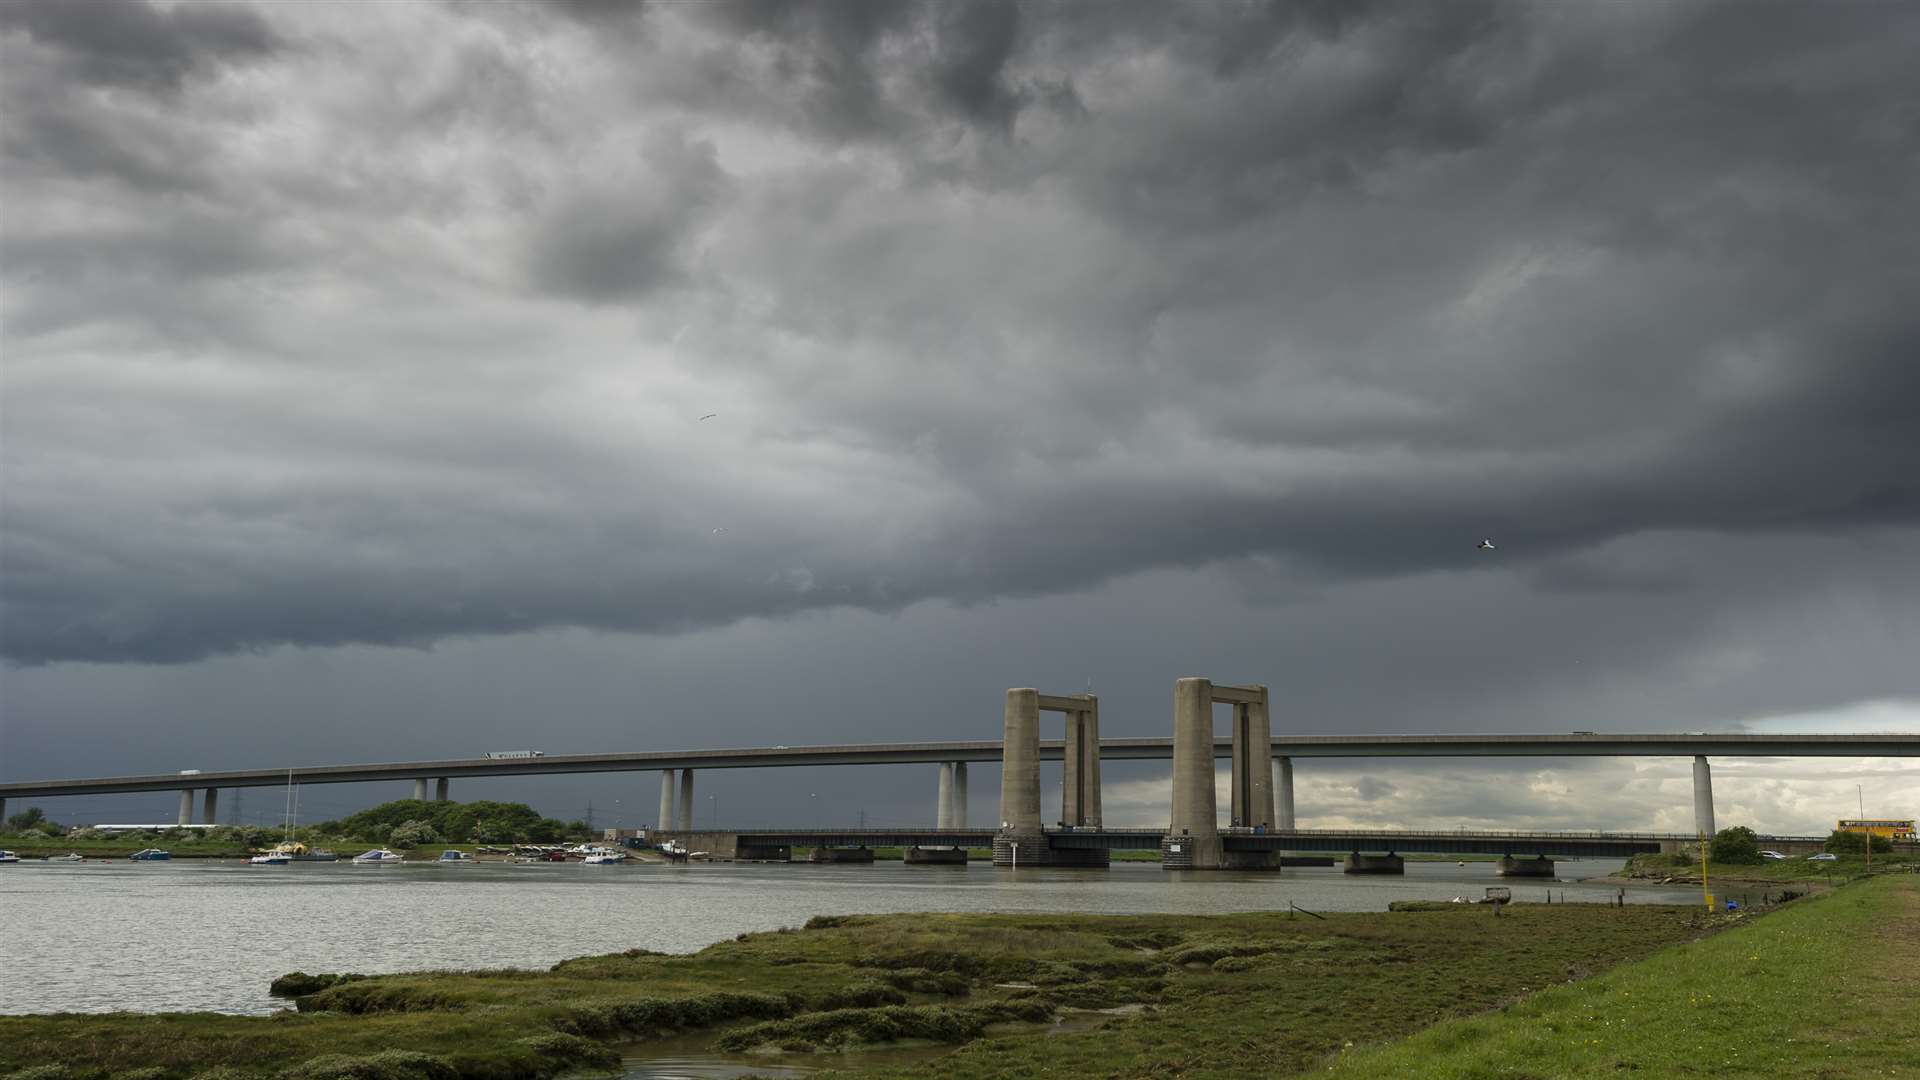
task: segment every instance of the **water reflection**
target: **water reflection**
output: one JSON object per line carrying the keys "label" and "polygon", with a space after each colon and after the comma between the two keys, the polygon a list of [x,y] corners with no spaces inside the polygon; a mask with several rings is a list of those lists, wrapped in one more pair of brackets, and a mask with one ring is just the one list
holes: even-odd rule
{"label": "water reflection", "polygon": [[[934,911],[974,912],[1209,913],[1286,909],[1290,902],[1315,911],[1383,910],[1391,900],[1472,898],[1497,881],[1492,863],[1409,863],[1405,878],[1353,878],[1332,869],[1291,869],[1281,873],[1168,874],[1154,864],[1117,864],[1109,871],[931,869],[888,863],[860,865],[729,865],[587,867],[578,864],[357,867],[345,863],[266,867],[181,860],[171,863],[21,864],[0,869],[0,901],[8,944],[0,986],[0,1013],[127,1010],[262,1013],[286,1006],[264,993],[271,978],[291,970],[377,973],[434,968],[546,967],[568,957],[640,947],[667,952],[690,952],[740,933],[800,925],[813,915]],[[1598,902],[1612,898],[1610,884],[1552,883],[1556,899]],[[1696,903],[1697,889],[1629,888],[1632,902]],[[1562,862],[1562,876],[1598,876],[1618,868],[1618,861]],[[1549,885],[1515,881],[1516,900],[1543,900]]]}

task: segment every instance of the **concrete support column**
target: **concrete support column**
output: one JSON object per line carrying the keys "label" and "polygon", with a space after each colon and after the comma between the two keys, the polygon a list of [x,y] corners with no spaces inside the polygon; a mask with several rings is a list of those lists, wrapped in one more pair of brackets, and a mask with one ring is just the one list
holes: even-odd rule
{"label": "concrete support column", "polygon": [[4,798],[0,798],[0,822],[4,822],[6,816],[5,813],[5,805],[6,801]]}
{"label": "concrete support column", "polygon": [[956,761],[953,765],[953,789],[954,807],[951,826],[958,829],[966,829],[969,818],[968,793],[968,763]]}
{"label": "concrete support column", "polygon": [[1006,691],[1003,738],[1003,768],[1000,818],[1002,831],[1017,834],[1039,835],[1042,831],[1039,800],[1039,714],[1037,689],[1017,688]]}
{"label": "concrete support column", "polygon": [[177,823],[181,825],[191,824],[192,820],[193,800],[194,793],[193,789],[182,789],[179,794],[179,807],[177,819]]}
{"label": "concrete support column", "polygon": [[203,802],[202,823],[211,825],[217,823],[217,809],[218,789],[214,788],[204,789]]}
{"label": "concrete support column", "polygon": [[1232,740],[1231,823],[1238,826],[1272,828],[1274,809],[1271,769],[1271,733],[1264,686],[1256,686],[1262,696],[1258,702],[1234,704]]}
{"label": "concrete support column", "polygon": [[1097,701],[1092,695],[1078,695],[1089,703],[1086,709],[1067,712],[1065,716],[1062,821],[1069,826],[1098,826],[1101,817],[1099,743]]}
{"label": "concrete support column", "polygon": [[953,785],[954,781],[954,763],[944,762],[939,765],[937,792],[936,828],[943,830],[952,828],[952,815],[954,807]]}
{"label": "concrete support column", "polygon": [[693,828],[694,770],[689,767],[680,771],[680,778],[676,825],[679,830],[685,831]]}
{"label": "concrete support column", "polygon": [[1214,782],[1211,680],[1204,678],[1179,678],[1174,691],[1173,742],[1173,767],[1170,832],[1163,842],[1163,864],[1171,868],[1216,869],[1221,865],[1222,847],[1218,829]]}
{"label": "concrete support column", "polygon": [[416,801],[426,802],[428,798],[428,790],[427,786],[428,782],[426,778],[416,778],[414,782],[412,798]]}
{"label": "concrete support column", "polygon": [[675,774],[673,769],[662,770],[658,814],[655,827],[660,830],[670,830],[674,824],[674,792]]}
{"label": "concrete support column", "polygon": [[1275,807],[1274,828],[1279,831],[1293,832],[1296,828],[1294,797],[1293,766],[1290,757],[1275,758],[1273,769],[1273,783],[1275,795]]}
{"label": "concrete support column", "polygon": [[1081,825],[1097,828],[1102,826],[1101,764],[1098,699],[1089,693],[1090,708],[1082,714],[1080,774]]}
{"label": "concrete support column", "polygon": [[1710,767],[1707,759],[1703,754],[1694,758],[1693,775],[1696,830],[1700,835],[1710,839],[1716,833]]}
{"label": "concrete support column", "polygon": [[435,797],[435,801],[440,802],[445,802],[449,800],[450,778],[446,777],[441,777],[436,779]]}

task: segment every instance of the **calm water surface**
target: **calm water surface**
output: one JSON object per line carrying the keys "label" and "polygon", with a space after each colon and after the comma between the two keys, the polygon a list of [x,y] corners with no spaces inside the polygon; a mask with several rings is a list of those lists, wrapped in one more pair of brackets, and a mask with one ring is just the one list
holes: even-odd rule
{"label": "calm water surface", "polygon": [[[360,866],[343,863],[277,867],[185,860],[171,863],[23,863],[0,868],[0,1013],[134,1010],[263,1013],[287,1006],[265,993],[271,978],[289,971],[382,973],[409,970],[548,966],[564,958],[641,947],[664,952],[690,952],[741,933],[799,925],[814,915],[930,911],[961,912],[1216,913],[1287,908],[1289,902],[1317,911],[1378,911],[1395,899],[1479,897],[1488,884],[1509,884],[1520,900],[1545,898],[1546,884],[1496,879],[1492,863],[1409,863],[1404,878],[1348,877],[1336,869],[1290,869],[1280,873],[1172,874],[1153,864],[1116,864],[1108,871],[942,867],[719,864],[587,866],[578,863]],[[1697,903],[1697,890],[1633,888],[1629,902]],[[1619,861],[1560,862],[1563,877],[1597,877],[1619,868]],[[1612,885],[1555,884],[1569,901],[1610,899]]]}

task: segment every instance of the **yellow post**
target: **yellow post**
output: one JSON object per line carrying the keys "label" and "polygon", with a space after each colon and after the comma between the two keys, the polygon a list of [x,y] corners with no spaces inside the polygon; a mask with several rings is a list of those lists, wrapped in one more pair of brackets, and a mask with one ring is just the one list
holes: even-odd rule
{"label": "yellow post", "polygon": [[1708,862],[1709,846],[1704,834],[1696,833],[1700,841],[1700,850],[1702,862],[1702,881],[1704,901],[1707,909],[1711,911],[1714,906],[1714,898],[1708,888]]}

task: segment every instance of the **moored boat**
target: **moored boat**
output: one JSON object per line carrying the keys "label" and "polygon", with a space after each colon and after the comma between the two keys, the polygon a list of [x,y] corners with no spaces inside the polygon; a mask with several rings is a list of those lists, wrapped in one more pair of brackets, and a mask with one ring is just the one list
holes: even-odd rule
{"label": "moored boat", "polygon": [[355,864],[373,864],[396,863],[403,861],[403,857],[397,853],[384,848],[370,850],[354,857],[351,861]]}
{"label": "moored boat", "polygon": [[441,863],[470,863],[476,861],[472,855],[455,849],[447,849],[442,851],[437,861]]}
{"label": "moored boat", "polygon": [[250,857],[249,863],[253,865],[288,865],[292,859],[289,855],[276,851],[270,851]]}
{"label": "moored boat", "polygon": [[615,864],[627,861],[627,856],[624,852],[603,848],[590,850],[582,860],[584,864],[598,865]]}
{"label": "moored boat", "polygon": [[20,858],[16,853],[4,849],[0,849],[0,863],[10,864],[19,862]]}
{"label": "moored boat", "polygon": [[128,856],[130,861],[170,861],[170,852],[156,848],[148,848],[132,854]]}

